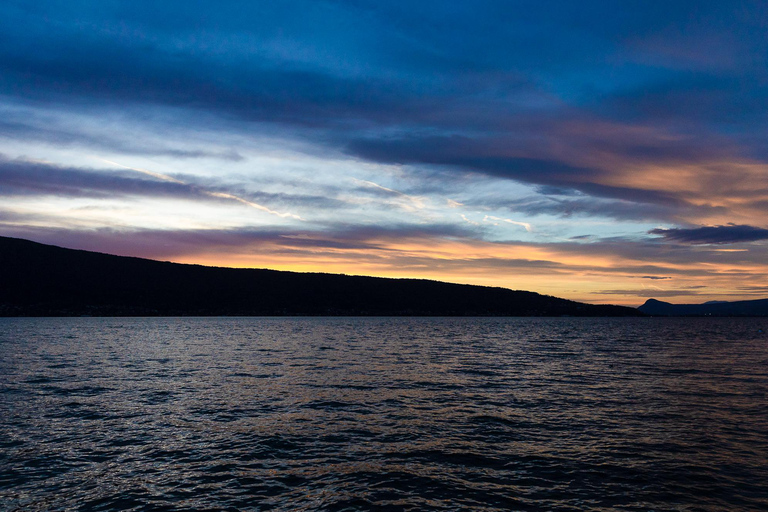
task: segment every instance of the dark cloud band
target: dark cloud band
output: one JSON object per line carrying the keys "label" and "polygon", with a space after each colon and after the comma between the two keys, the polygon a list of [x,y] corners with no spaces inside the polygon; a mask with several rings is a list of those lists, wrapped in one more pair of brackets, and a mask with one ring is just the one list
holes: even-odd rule
{"label": "dark cloud band", "polygon": [[725,225],[723,226],[710,226],[688,229],[680,228],[666,229],[658,228],[649,231],[649,234],[657,235],[668,241],[697,245],[702,244],[732,244],[768,240],[768,229],[761,228],[747,225]]}

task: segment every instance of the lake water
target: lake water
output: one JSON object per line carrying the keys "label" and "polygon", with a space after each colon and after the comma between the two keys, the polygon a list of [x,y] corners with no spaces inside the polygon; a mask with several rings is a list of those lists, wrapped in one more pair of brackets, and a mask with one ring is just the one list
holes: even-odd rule
{"label": "lake water", "polygon": [[57,319],[0,319],[0,510],[412,510],[768,511],[768,319],[378,318],[65,318]]}

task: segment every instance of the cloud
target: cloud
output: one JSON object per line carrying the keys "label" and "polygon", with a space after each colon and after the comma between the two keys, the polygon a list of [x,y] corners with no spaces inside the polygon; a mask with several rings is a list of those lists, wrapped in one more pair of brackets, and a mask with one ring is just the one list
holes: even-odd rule
{"label": "cloud", "polygon": [[[515,246],[534,246],[561,254],[565,254],[581,262],[604,261],[617,261],[612,267],[614,271],[632,275],[633,279],[642,276],[690,276],[735,275],[742,272],[754,275],[764,272],[768,258],[768,244],[754,244],[745,249],[736,250],[718,245],[692,245],[680,243],[662,243],[662,240],[647,238],[613,237],[593,237],[588,241],[538,242],[526,243],[515,241],[506,242]],[[586,262],[585,268],[591,266]]]}
{"label": "cloud", "polygon": [[[242,155],[233,149],[219,150],[187,149],[178,147],[174,147],[158,137],[151,140],[136,140],[132,135],[124,132],[118,137],[110,136],[103,133],[97,134],[91,133],[85,129],[78,130],[73,127],[51,126],[51,120],[35,120],[29,121],[11,120],[7,119],[0,119],[0,136],[11,140],[27,142],[32,141],[41,142],[61,147],[80,146],[129,155],[163,156],[181,160],[206,158],[234,162],[245,160]],[[28,111],[24,113],[28,115],[35,113]],[[66,113],[60,117],[67,118]],[[60,118],[55,122],[61,122]]]}
{"label": "cloud", "polygon": [[7,196],[22,195],[49,195],[75,197],[92,197],[103,198],[118,195],[141,195],[163,197],[199,198],[203,196],[201,191],[192,186],[172,181],[146,178],[127,171],[109,171],[60,166],[48,163],[19,159],[11,159],[0,157],[0,194]]}
{"label": "cloud", "polygon": [[[459,173],[471,172],[538,185],[542,194],[576,190],[585,195],[648,205],[642,218],[678,220],[698,214],[692,205],[722,207],[714,201],[692,201],[681,182],[680,190],[665,190],[653,176],[659,168],[673,163],[704,164],[712,160],[733,161],[761,154],[763,137],[755,137],[768,96],[764,94],[765,58],[743,58],[766,54],[756,21],[715,3],[694,6],[616,5],[582,2],[577,7],[563,3],[553,12],[533,2],[513,6],[493,1],[478,7],[357,2],[324,3],[302,2],[295,8],[262,3],[234,8],[201,1],[192,8],[172,1],[161,7],[107,5],[87,10],[74,1],[71,8],[56,4],[24,8],[5,6],[0,11],[0,93],[17,101],[98,115],[104,109],[120,109],[158,129],[162,123],[148,114],[160,106],[202,129],[216,128],[241,134],[272,130],[371,162],[447,167]],[[166,141],[124,140],[62,126],[47,127],[15,119],[0,127],[10,137],[41,140],[60,145],[80,143],[126,153],[187,158],[240,159],[235,150],[180,148]],[[563,211],[593,212],[576,202]]]}
{"label": "cloud", "polygon": [[624,221],[630,221],[634,222],[675,218],[679,211],[669,205],[641,203],[628,201],[599,199],[581,194],[577,197],[569,196],[563,197],[541,196],[532,196],[493,203],[511,211],[531,215],[552,215],[567,218],[574,216],[591,217],[606,217]]}
{"label": "cloud", "polygon": [[740,286],[736,288],[742,293],[754,295],[759,295],[763,296],[768,297],[768,286],[763,285],[763,286],[758,285],[756,286]]}
{"label": "cloud", "polygon": [[[722,187],[703,193],[699,190],[703,178],[709,182],[727,181],[730,173],[732,185],[742,180],[737,170],[713,169],[696,173],[688,171],[677,176],[677,187],[659,186],[658,167],[672,168],[687,158],[688,166],[708,164],[680,155],[672,158],[663,151],[651,152],[640,157],[629,148],[620,147],[611,150],[616,135],[608,133],[604,137],[585,141],[582,133],[571,133],[554,118],[546,128],[539,128],[539,141],[515,141],[516,135],[510,133],[507,139],[496,134],[456,135],[440,136],[414,134],[397,138],[368,138],[351,140],[345,150],[360,158],[390,164],[436,166],[460,172],[509,179],[537,186],[538,196],[534,196],[525,210],[533,214],[546,213],[568,216],[574,213],[589,215],[605,215],[621,219],[664,219],[675,221],[704,215],[717,217],[728,211],[715,200],[718,194],[741,196],[743,191]],[[553,145],[579,148],[554,159],[548,146]],[[594,161],[589,152],[596,154],[609,152],[605,162]],[[620,135],[629,139],[639,136],[629,132]],[[594,197],[613,201],[595,204]],[[699,160],[702,152],[691,148],[689,152],[696,153]],[[589,125],[581,127],[589,132]],[[527,153],[534,156],[518,156]],[[710,142],[709,147],[718,146]]]}
{"label": "cloud", "polygon": [[0,196],[21,196],[44,195],[63,197],[113,198],[121,196],[142,196],[147,197],[236,202],[278,216],[301,220],[298,215],[288,212],[277,211],[255,201],[262,200],[279,201],[283,203],[299,204],[304,201],[310,205],[339,203],[320,197],[279,194],[239,194],[220,185],[215,186],[191,183],[177,178],[152,172],[144,169],[133,168],[103,160],[127,170],[120,171],[59,166],[54,164],[20,159],[8,159],[0,154]]}
{"label": "cloud", "polygon": [[456,135],[446,136],[423,136],[413,135],[408,137],[395,139],[383,138],[351,140],[346,149],[352,154],[364,158],[391,164],[420,164],[450,166],[467,171],[480,172],[495,176],[517,179],[521,181],[540,183],[552,180],[559,184],[569,184],[575,182],[577,177],[590,174],[590,169],[570,165],[559,161],[500,154],[501,149],[493,147],[502,141]]}
{"label": "cloud", "polygon": [[99,228],[95,229],[77,229],[18,225],[17,221],[24,220],[24,216],[0,210],[0,222],[7,220],[12,222],[4,227],[5,235],[32,239],[44,243],[117,254],[155,258],[175,257],[191,253],[242,250],[269,253],[288,251],[301,253],[309,257],[321,250],[364,252],[383,251],[396,261],[398,255],[391,245],[417,241],[444,239],[467,239],[473,232],[455,225],[439,224],[414,226],[410,225],[373,226],[369,225],[352,225],[312,230],[301,230],[275,226],[249,227],[226,229],[198,229],[176,230]]}
{"label": "cloud", "polygon": [[658,228],[649,231],[649,234],[661,236],[664,240],[696,245],[705,244],[732,244],[768,240],[768,229],[761,228],[747,225],[735,225],[707,226],[696,228],[674,228],[670,229]]}
{"label": "cloud", "polygon": [[605,295],[611,295],[634,296],[646,298],[666,297],[687,296],[693,296],[702,295],[702,290],[680,289],[671,290],[651,289],[615,289],[613,290],[602,290],[598,293]]}

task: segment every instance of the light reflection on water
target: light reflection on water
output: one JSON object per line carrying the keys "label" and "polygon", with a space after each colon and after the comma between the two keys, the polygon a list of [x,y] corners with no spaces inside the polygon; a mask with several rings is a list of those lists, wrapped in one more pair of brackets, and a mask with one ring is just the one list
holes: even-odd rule
{"label": "light reflection on water", "polygon": [[768,508],[768,339],[765,319],[682,319],[244,318],[90,319],[0,319],[0,510],[202,510],[755,510]]}

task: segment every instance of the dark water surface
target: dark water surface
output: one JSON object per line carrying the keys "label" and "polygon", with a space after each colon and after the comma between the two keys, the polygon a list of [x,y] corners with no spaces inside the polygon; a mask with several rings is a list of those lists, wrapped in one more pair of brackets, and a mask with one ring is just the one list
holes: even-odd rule
{"label": "dark water surface", "polygon": [[0,510],[655,510],[701,511],[768,510],[768,336],[767,319],[670,319],[262,318],[66,319],[0,319]]}

